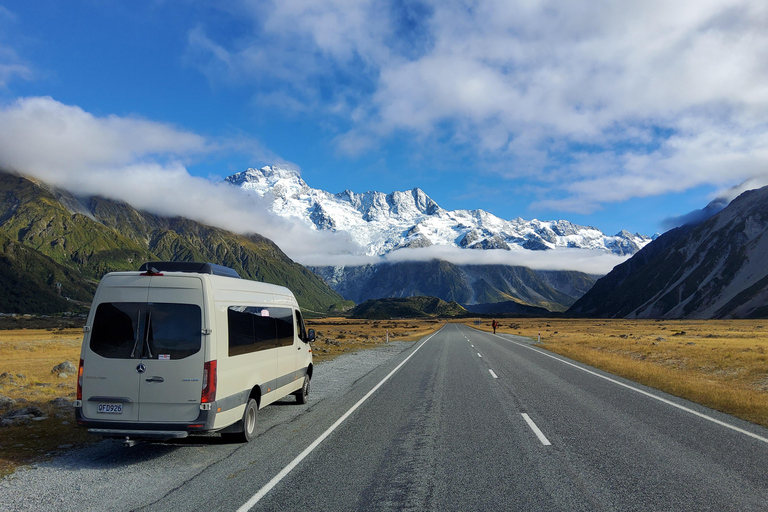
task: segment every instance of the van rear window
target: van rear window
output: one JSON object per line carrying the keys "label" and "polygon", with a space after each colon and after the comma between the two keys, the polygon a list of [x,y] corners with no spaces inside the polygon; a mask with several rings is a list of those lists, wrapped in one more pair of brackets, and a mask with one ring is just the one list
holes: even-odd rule
{"label": "van rear window", "polygon": [[284,346],[292,346],[294,339],[294,322],[291,308],[232,306],[228,308],[229,344],[229,357]]}
{"label": "van rear window", "polygon": [[199,352],[201,348],[202,315],[200,307],[192,304],[119,302],[121,303],[103,303],[98,306],[94,319],[89,346],[91,350],[102,357],[121,359],[181,359]]}

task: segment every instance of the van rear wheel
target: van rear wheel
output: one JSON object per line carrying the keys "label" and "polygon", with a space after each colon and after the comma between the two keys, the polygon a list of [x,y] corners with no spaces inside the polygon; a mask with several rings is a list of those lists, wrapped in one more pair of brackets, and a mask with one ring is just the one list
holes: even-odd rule
{"label": "van rear wheel", "polygon": [[257,401],[251,398],[246,405],[242,421],[242,431],[234,433],[221,434],[229,440],[242,443],[249,442],[256,437],[256,433],[258,410],[258,406]]}
{"label": "van rear wheel", "polygon": [[294,393],[294,395],[298,404],[306,404],[308,401],[308,397],[310,386],[310,379],[309,375],[305,375],[304,382],[301,389]]}

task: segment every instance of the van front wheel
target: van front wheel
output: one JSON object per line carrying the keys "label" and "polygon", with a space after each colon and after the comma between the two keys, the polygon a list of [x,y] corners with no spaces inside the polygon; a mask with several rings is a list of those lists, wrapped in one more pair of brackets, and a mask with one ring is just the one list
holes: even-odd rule
{"label": "van front wheel", "polygon": [[258,411],[258,406],[257,401],[251,398],[246,405],[242,421],[242,431],[235,433],[221,434],[229,440],[237,442],[249,442],[256,436],[256,432]]}
{"label": "van front wheel", "polygon": [[308,402],[308,398],[310,386],[310,379],[309,375],[305,375],[303,385],[301,389],[294,393],[294,395],[298,404],[305,404]]}

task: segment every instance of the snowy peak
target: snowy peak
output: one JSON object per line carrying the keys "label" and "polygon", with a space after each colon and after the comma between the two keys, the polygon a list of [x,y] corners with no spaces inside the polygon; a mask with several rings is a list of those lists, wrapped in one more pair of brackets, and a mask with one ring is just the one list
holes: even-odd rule
{"label": "snowy peak", "polygon": [[367,255],[383,255],[393,250],[408,247],[412,248],[444,245],[471,249],[548,250],[560,248],[580,248],[600,250],[621,255],[634,254],[652,239],[624,231],[614,236],[607,236],[596,228],[576,225],[566,220],[547,221],[516,219],[507,221],[483,210],[461,210],[449,211],[442,208],[421,189],[415,188],[409,191],[397,191],[386,194],[374,190],[359,194],[349,190],[334,194],[309,187],[297,170],[277,166],[249,169],[226,178],[227,182],[271,201],[270,209],[279,216],[299,218],[315,229],[345,232],[362,247]]}
{"label": "snowy peak", "polygon": [[307,184],[301,177],[298,171],[286,167],[274,166],[270,166],[259,169],[250,168],[244,171],[225,178],[226,181],[234,185],[242,187],[243,189],[255,192],[263,196],[268,193],[278,197],[296,197],[302,193],[308,192],[309,188]]}
{"label": "snowy peak", "polygon": [[357,194],[347,191],[336,196],[340,201],[347,201],[352,206],[363,214],[363,219],[369,222],[395,218],[403,220],[416,220],[425,215],[433,215],[441,208],[426,194],[421,190],[416,188],[410,191],[403,192],[397,191],[386,195],[380,192],[367,192],[363,194]]}

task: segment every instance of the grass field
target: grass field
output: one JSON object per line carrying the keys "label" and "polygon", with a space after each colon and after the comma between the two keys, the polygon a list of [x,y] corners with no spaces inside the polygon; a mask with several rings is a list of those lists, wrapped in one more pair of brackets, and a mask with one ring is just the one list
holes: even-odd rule
{"label": "grass field", "polygon": [[[540,332],[542,346],[548,350],[768,427],[768,321],[651,321],[540,319],[502,319],[499,331],[528,337],[537,341]],[[80,444],[97,440],[75,425],[72,408],[52,402],[57,399],[73,400],[75,396],[76,376],[60,377],[50,369],[66,360],[78,364],[82,329],[0,330],[0,394],[15,400],[16,404],[0,409],[0,415],[25,407],[36,407],[45,419],[28,421],[0,428],[0,474],[7,474],[17,467]],[[404,320],[388,321],[338,319],[309,320],[308,327],[316,330],[317,340],[313,347],[315,361],[328,360],[341,354],[369,348],[386,341],[414,341],[437,330],[445,322],[434,320]],[[491,332],[491,321],[484,319],[478,326],[470,318],[465,323]]]}
{"label": "grass field", "polygon": [[24,329],[0,331],[0,394],[15,400],[17,404],[0,410],[0,414],[5,414],[10,410],[33,407],[43,413],[44,420],[28,420],[16,423],[12,426],[0,427],[0,474],[6,474],[14,470],[17,466],[88,441],[90,436],[82,429],[76,427],[72,407],[61,407],[52,402],[58,398],[74,400],[76,391],[76,373],[60,378],[58,373],[51,373],[53,367],[65,361],[78,365],[83,329]]}
{"label": "grass field", "polygon": [[361,320],[338,318],[307,321],[307,327],[315,329],[317,336],[313,349],[314,361],[321,361],[331,359],[343,353],[371,347],[382,342],[391,341],[415,341],[439,329],[444,323],[443,321],[418,319],[414,320]]}

